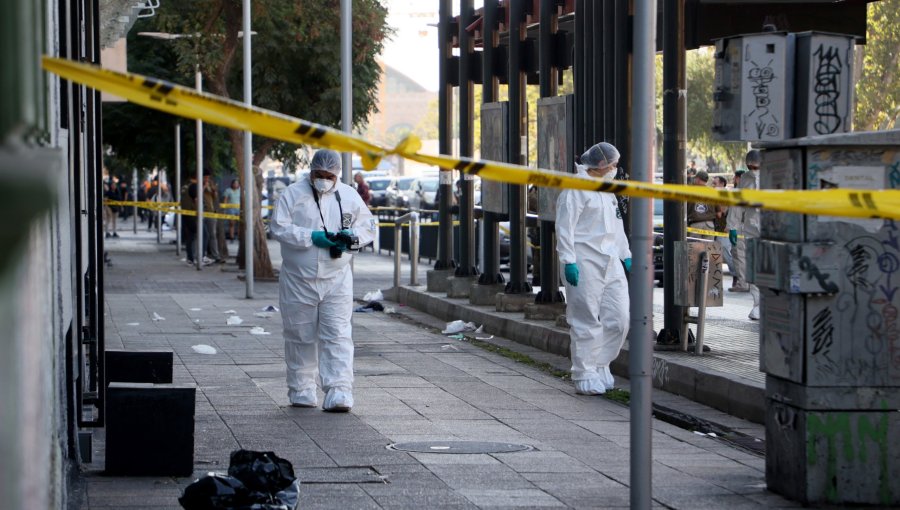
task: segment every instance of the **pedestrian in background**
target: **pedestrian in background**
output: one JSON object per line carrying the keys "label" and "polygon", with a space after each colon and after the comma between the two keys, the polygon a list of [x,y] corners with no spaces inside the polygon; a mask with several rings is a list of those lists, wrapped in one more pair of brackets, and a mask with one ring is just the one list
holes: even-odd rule
{"label": "pedestrian in background", "polygon": [[[117,223],[118,207],[112,206],[104,202],[103,211],[103,220],[104,224],[105,238],[118,238],[117,227]],[[121,200],[118,184],[118,178],[114,176],[108,176],[103,183],[103,188],[104,200]]]}
{"label": "pedestrian in background", "polygon": [[[557,251],[564,276],[567,300],[566,317],[570,326],[572,373],[576,393],[587,395],[603,394],[614,386],[614,380],[608,365],[617,357],[629,329],[629,311],[630,303],[626,273],[631,267],[631,254],[616,196],[612,193],[566,189],[559,194],[556,213]],[[616,174],[619,152],[613,145],[604,142],[595,145],[582,155],[577,170],[578,175],[612,180]]]}
{"label": "pedestrian in background", "polygon": [[354,180],[357,192],[367,207],[369,204],[371,199],[371,195],[369,187],[365,181],[361,173],[357,172],[354,176]]}
{"label": "pedestrian in background", "polygon": [[[727,229],[726,225],[728,210],[728,206],[715,205],[716,217],[714,221],[715,231],[723,235],[716,236],[716,240],[719,244],[722,251],[725,262],[728,265],[729,271],[733,271],[734,264],[731,253],[732,247],[730,241],[727,236]],[[713,187],[722,190],[726,189],[727,181],[724,176],[716,176],[713,180]]]}
{"label": "pedestrian in background", "polygon": [[[233,179],[230,184],[230,187],[224,191],[223,195],[224,203],[236,206],[237,207],[231,207],[226,210],[226,214],[241,215],[241,191],[239,179]],[[235,229],[239,224],[238,220],[227,220],[228,229],[226,235],[226,239],[231,240],[236,239]]]}
{"label": "pedestrian in background", "polygon": [[[715,207],[710,204],[703,202],[689,202],[687,205],[687,222],[689,227],[702,230],[713,231],[715,227],[714,222],[716,215]],[[706,171],[700,170],[694,177],[691,184],[706,187],[709,179]],[[712,240],[714,236],[692,232],[688,236],[703,239]]]}
{"label": "pedestrian in background", "polygon": [[352,252],[350,247],[334,234],[357,237],[360,248],[374,241],[376,221],[357,192],[351,187],[340,182],[341,158],[336,151],[323,149],[315,153],[310,164],[309,179],[301,178],[282,193],[274,210],[270,228],[273,237],[280,242],[283,261],[279,279],[279,297],[284,326],[285,355],[289,401],[295,407],[314,407],[318,404],[316,389],[318,381],[326,394],[323,406],[324,411],[345,412],[353,407],[352,387],[354,347],[352,338],[353,278],[351,267]]}
{"label": "pedestrian in background", "polygon": [[[732,206],[728,215],[727,224],[729,231],[729,238],[733,248],[732,254],[737,272],[734,277],[735,281],[742,284],[739,288],[736,283],[730,290],[736,292],[749,292],[753,298],[753,307],[748,316],[751,320],[759,320],[760,316],[759,305],[759,291],[756,285],[750,284],[746,281],[746,238],[751,237],[758,237],[760,232],[760,214],[758,208]],[[740,190],[758,189],[758,175],[762,160],[760,151],[752,150],[747,153],[745,160],[748,171],[740,177]]]}
{"label": "pedestrian in background", "polygon": [[[200,251],[201,255],[207,255],[213,263],[223,263],[225,262],[220,255],[218,247],[217,231],[218,219],[206,217],[204,217],[203,224],[203,233],[205,249]],[[212,179],[212,170],[206,169],[203,174],[203,201],[204,213],[215,213],[219,212],[219,198],[218,189],[215,183]]]}

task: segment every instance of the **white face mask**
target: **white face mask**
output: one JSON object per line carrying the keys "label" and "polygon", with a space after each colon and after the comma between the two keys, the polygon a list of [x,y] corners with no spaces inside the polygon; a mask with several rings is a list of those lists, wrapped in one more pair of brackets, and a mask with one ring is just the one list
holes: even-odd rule
{"label": "white face mask", "polygon": [[334,182],[328,179],[314,179],[314,186],[318,192],[323,193],[327,192],[334,186]]}
{"label": "white face mask", "polygon": [[607,181],[615,180],[614,179],[617,173],[616,168],[608,168],[605,174],[599,176],[599,172],[593,170],[588,172],[589,176],[601,179]]}

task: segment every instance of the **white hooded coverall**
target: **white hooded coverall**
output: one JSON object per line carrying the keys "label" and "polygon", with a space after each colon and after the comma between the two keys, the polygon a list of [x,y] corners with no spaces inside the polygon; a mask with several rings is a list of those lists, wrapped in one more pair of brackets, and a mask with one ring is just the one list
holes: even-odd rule
{"label": "white hooded coverall", "polygon": [[[279,279],[280,301],[284,330],[287,382],[290,398],[309,388],[316,388],[317,374],[324,392],[332,388],[352,389],[354,348],[351,333],[353,279],[350,263],[353,254],[345,252],[340,258],[330,258],[329,250],[314,246],[311,237],[311,232],[325,228],[329,233],[351,228],[362,246],[372,243],[376,230],[376,221],[354,188],[340,182],[320,196],[321,217],[308,176],[303,176],[281,193],[270,223],[271,234],[280,242],[283,261]],[[340,194],[341,204],[337,201],[336,193]]]}
{"label": "white hooded coverall", "polygon": [[[572,287],[565,279],[567,303],[566,317],[570,326],[572,370],[572,379],[576,381],[592,379],[600,375],[599,370],[607,366],[616,358],[628,332],[630,303],[625,269],[620,261],[632,258],[615,195],[609,193],[567,189],[558,196],[556,215],[557,248],[561,271],[566,264],[575,263],[579,270],[578,285]],[[578,175],[587,176],[585,168],[578,166]]]}
{"label": "white hooded coverall", "polygon": [[[747,238],[758,238],[760,234],[760,213],[758,208],[733,206],[729,208],[726,224],[727,230],[736,230],[739,236],[737,243],[732,250],[732,257],[736,267],[732,269],[734,277],[747,286],[746,250]],[[739,189],[759,189],[759,170],[750,170],[741,175]],[[759,306],[759,288],[755,285],[749,284],[750,293],[753,299],[754,306]]]}

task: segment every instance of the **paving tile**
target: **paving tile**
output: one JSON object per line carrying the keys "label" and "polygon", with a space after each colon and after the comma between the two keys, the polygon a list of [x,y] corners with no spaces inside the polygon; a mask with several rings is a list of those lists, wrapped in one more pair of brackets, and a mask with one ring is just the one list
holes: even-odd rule
{"label": "paving tile", "polygon": [[[535,507],[615,508],[628,507],[630,475],[629,409],[603,398],[574,395],[572,384],[515,361],[442,336],[387,314],[353,314],[356,349],[355,408],[348,414],[333,414],[287,406],[281,318],[257,319],[252,314],[264,305],[278,303],[278,283],[257,282],[255,300],[242,299],[243,285],[230,273],[184,269],[153,240],[146,251],[120,253],[106,281],[120,290],[107,303],[108,344],[127,349],[161,348],[175,351],[175,379],[197,384],[195,475],[226,470],[230,451],[240,447],[274,451],[291,462],[297,471],[371,469],[388,479],[388,483],[318,483],[302,485],[303,508],[524,508]],[[654,508],[790,508],[796,505],[764,489],[764,459],[715,439],[699,436],[666,423],[652,422]],[[673,352],[670,357],[703,369],[707,367],[756,381],[761,380],[750,344],[759,327],[745,320],[743,296],[736,296],[734,306],[709,310],[707,337],[714,354],[700,358]],[[110,479],[87,475],[87,508],[178,508],[177,498],[190,478]],[[501,454],[448,455],[396,452],[385,447],[394,441],[487,440],[530,444],[534,451]],[[762,428],[657,390],[653,400],[669,407],[714,418],[720,424],[762,438]],[[365,262],[357,265],[357,290],[390,287],[390,258],[364,254]],[[226,327],[224,311],[234,309],[249,324],[261,324],[273,334],[262,338],[249,335],[246,327]],[[567,369],[567,360],[498,338],[501,345],[530,352],[535,358]],[[212,356],[193,353],[192,344],[214,345],[220,351]],[[281,263],[277,243],[271,243],[273,262]],[[167,321],[150,322],[153,311],[165,316]],[[102,441],[96,440],[98,461],[103,462]],[[150,282],[150,275],[166,275],[166,281]]]}

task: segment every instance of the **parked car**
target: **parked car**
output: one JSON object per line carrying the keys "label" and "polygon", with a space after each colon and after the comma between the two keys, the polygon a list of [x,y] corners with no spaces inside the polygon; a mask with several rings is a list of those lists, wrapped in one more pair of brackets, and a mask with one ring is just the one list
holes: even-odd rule
{"label": "parked car", "polygon": [[402,177],[396,179],[392,187],[389,187],[386,192],[386,198],[387,206],[402,208],[410,207],[411,191],[413,184],[417,179],[414,177]]}
{"label": "parked car", "polygon": [[436,199],[439,182],[438,177],[427,177],[414,180],[412,184],[409,203],[411,208],[433,210],[437,209]]}
{"label": "parked car", "polygon": [[[499,246],[500,258],[499,262],[501,266],[508,266],[510,261],[511,245],[511,238],[509,232],[510,225],[509,221],[503,221],[498,224],[499,230]],[[526,244],[525,248],[526,252],[526,264],[528,269],[530,270],[532,265],[532,253],[530,245]]]}
{"label": "parked car", "polygon": [[394,188],[396,179],[391,177],[374,177],[372,178],[367,178],[366,181],[369,187],[371,199],[369,205],[373,207],[388,206],[387,194],[388,196],[388,190]]}

